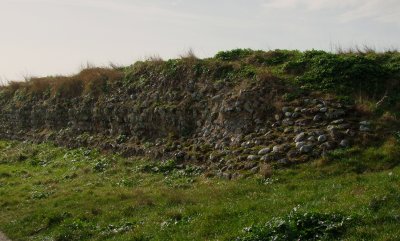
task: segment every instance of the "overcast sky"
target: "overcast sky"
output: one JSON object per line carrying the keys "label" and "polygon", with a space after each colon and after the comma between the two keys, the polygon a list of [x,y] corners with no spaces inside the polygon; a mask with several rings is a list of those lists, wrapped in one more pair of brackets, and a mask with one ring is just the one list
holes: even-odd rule
{"label": "overcast sky", "polygon": [[320,49],[329,50],[334,46],[340,45],[344,47],[359,45],[367,45],[380,49],[400,47],[400,0],[169,0],[0,0],[0,79],[21,79],[25,76],[37,76],[74,73],[87,62],[98,65],[105,65],[111,62],[128,65],[137,60],[157,54],[164,58],[176,57],[191,47],[199,57],[213,56],[217,51],[235,48],[272,49]]}

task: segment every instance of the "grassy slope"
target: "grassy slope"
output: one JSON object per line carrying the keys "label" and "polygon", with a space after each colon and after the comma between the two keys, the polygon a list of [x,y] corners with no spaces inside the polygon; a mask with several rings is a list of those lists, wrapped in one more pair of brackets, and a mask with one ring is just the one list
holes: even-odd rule
{"label": "grassy slope", "polygon": [[284,217],[296,206],[301,212],[339,213],[352,218],[352,222],[345,225],[344,233],[341,238],[349,240],[400,240],[400,231],[398,225],[400,218],[400,167],[393,167],[399,162],[400,148],[394,137],[379,147],[366,149],[355,148],[335,152],[327,159],[283,170],[275,170],[272,179],[262,180],[256,177],[241,180],[227,181],[219,179],[211,179],[170,168],[159,167],[166,172],[146,172],[142,161],[101,154],[83,149],[69,150],[55,147],[49,144],[32,144],[4,141],[0,141],[0,228],[14,240],[227,240],[243,235],[243,229],[253,224],[262,224],[274,217]]}

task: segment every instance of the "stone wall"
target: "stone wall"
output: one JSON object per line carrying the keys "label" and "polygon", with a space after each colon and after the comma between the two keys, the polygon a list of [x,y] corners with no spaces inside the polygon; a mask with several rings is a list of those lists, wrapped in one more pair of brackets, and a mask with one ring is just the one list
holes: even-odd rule
{"label": "stone wall", "polygon": [[127,87],[121,84],[101,96],[83,95],[73,98],[60,98],[56,97],[40,98],[29,97],[22,98],[16,94],[8,97],[2,96],[0,111],[0,138],[38,141],[51,141],[61,145],[72,147],[85,146],[118,152],[127,156],[138,155],[161,159],[176,157],[179,161],[196,163],[220,173],[235,173],[234,170],[251,170],[255,173],[262,163],[273,163],[279,165],[286,165],[302,162],[319,157],[336,148],[344,148],[357,143],[361,133],[369,133],[370,124],[362,119],[352,106],[342,103],[334,98],[329,98],[311,94],[301,94],[290,100],[282,97],[294,90],[276,79],[265,81],[252,81],[246,80],[223,84],[205,79],[175,83],[161,81],[154,85]]}

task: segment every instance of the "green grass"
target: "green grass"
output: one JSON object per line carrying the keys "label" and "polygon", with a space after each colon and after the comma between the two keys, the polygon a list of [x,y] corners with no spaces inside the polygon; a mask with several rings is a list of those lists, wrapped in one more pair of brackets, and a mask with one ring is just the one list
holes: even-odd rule
{"label": "green grass", "polygon": [[[269,240],[252,234],[258,230],[263,234],[288,232],[314,235],[323,232],[320,236],[326,239],[361,240],[400,240],[400,231],[397,225],[400,221],[400,167],[396,166],[400,155],[399,144],[394,139],[376,147],[343,150],[333,153],[326,159],[282,170],[275,170],[272,178],[263,180],[258,177],[230,181],[214,178],[205,178],[194,168],[176,169],[173,162],[159,164],[137,159],[127,159],[84,149],[67,150],[48,144],[33,144],[0,140],[0,229],[14,240],[236,240]],[[282,220],[283,224],[276,226],[275,220]],[[335,227],[334,232],[327,231],[327,227]],[[349,222],[338,223],[341,217]],[[299,222],[304,226],[294,227]],[[321,221],[325,221],[326,225],[321,225]]]}

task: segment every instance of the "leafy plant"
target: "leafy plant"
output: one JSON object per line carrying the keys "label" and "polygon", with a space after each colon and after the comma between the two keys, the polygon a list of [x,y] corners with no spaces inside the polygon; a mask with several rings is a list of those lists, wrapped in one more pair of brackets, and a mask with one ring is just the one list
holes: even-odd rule
{"label": "leafy plant", "polygon": [[158,163],[147,164],[143,166],[142,170],[145,172],[162,173],[167,174],[176,168],[176,164],[175,160],[171,159]]}
{"label": "leafy plant", "polygon": [[242,58],[246,57],[252,54],[254,51],[250,49],[233,49],[235,50],[226,51],[222,51],[218,52],[215,56],[216,59],[218,59],[226,61],[231,61],[238,60]]}
{"label": "leafy plant", "polygon": [[128,139],[129,138],[125,135],[122,134],[118,136],[116,140],[118,144],[120,144],[126,142]]}
{"label": "leafy plant", "polygon": [[258,241],[277,240],[275,241],[284,240],[319,240],[329,238],[338,238],[344,229],[350,225],[352,218],[344,216],[340,214],[327,214],[311,212],[301,213],[295,209],[285,217],[275,218],[269,221],[264,225],[254,225],[244,229],[245,234],[236,238],[236,241]]}
{"label": "leafy plant", "polygon": [[96,172],[104,172],[109,166],[109,161],[103,158],[99,160],[94,164],[93,169]]}
{"label": "leafy plant", "polygon": [[253,56],[250,57],[250,61],[251,63],[255,63],[262,64],[270,66],[274,66],[283,64],[298,57],[301,53],[299,51],[295,50],[283,50],[277,49],[275,50],[266,52],[262,51],[256,51]]}
{"label": "leafy plant", "polygon": [[307,88],[321,90],[332,90],[349,94],[355,91],[364,93],[371,97],[377,97],[387,90],[388,86],[394,83],[389,83],[391,78],[395,78],[400,72],[399,66],[393,63],[394,61],[383,57],[378,54],[336,54],[313,50],[304,52],[300,58],[287,62],[284,66],[285,71],[289,73],[298,74],[296,78],[297,82],[303,85]]}
{"label": "leafy plant", "polygon": [[51,192],[47,192],[33,191],[31,195],[32,199],[44,199],[48,197],[52,194]]}

